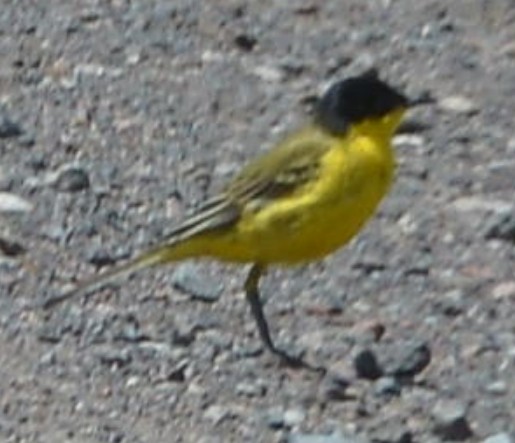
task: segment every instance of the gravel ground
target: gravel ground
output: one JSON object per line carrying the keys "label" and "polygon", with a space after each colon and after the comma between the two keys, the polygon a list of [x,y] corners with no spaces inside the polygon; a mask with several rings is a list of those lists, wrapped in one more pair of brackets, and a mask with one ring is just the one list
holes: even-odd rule
{"label": "gravel ground", "polygon": [[[515,4],[510,0],[424,0],[270,1],[114,0],[2,0],[0,15],[0,381],[0,441],[5,442],[187,442],[394,443],[454,441],[509,443],[515,438],[515,184]],[[419,126],[396,139],[399,162],[397,183],[377,216],[351,245],[323,262],[299,269],[271,271],[263,285],[267,312],[276,340],[287,348],[306,350],[306,357],[330,367],[327,377],[280,367],[261,348],[241,290],[243,270],[211,263],[191,263],[148,271],[87,298],[73,300],[48,313],[34,307],[41,300],[118,259],[126,258],[165,233],[183,213],[219,188],[245,160],[270,147],[286,130],[302,122],[315,95],[332,81],[372,66],[380,67],[383,77],[413,94],[430,93],[436,103],[409,116]]]}

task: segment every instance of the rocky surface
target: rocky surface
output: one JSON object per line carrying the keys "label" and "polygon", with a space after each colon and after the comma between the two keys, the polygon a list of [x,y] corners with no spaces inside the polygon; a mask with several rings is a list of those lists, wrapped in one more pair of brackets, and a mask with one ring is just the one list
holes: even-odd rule
{"label": "rocky surface", "polygon": [[[0,18],[0,440],[7,442],[155,443],[160,442],[367,442],[512,441],[515,437],[515,258],[513,221],[515,210],[515,6],[511,0],[474,0],[288,1],[246,2],[235,0],[195,1],[3,0]],[[435,103],[412,112],[405,132],[396,139],[399,166],[396,183],[377,216],[352,244],[322,262],[298,269],[271,271],[263,283],[266,311],[276,340],[282,347],[305,350],[307,358],[330,368],[326,377],[281,367],[262,349],[242,294],[243,270],[208,262],[150,270],[45,313],[37,303],[119,259],[125,259],[165,234],[182,215],[217,190],[246,160],[269,148],[286,131],[303,121],[315,96],[332,81],[377,66],[383,77],[412,94],[433,96]]]}

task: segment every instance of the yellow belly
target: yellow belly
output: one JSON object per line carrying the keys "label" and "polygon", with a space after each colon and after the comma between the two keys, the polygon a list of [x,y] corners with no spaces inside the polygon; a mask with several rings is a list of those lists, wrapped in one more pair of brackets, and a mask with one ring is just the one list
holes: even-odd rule
{"label": "yellow belly", "polygon": [[354,237],[372,215],[389,188],[392,176],[393,160],[389,145],[378,146],[371,140],[366,139],[354,142],[352,148],[344,147],[333,150],[324,158],[322,172],[317,181],[297,194],[280,199],[264,206],[260,211],[254,212],[250,210],[244,213],[236,226],[226,232],[211,233],[201,239],[203,255],[212,256],[222,260],[234,262],[249,262],[265,264],[293,264],[316,260],[332,252],[345,244]]}

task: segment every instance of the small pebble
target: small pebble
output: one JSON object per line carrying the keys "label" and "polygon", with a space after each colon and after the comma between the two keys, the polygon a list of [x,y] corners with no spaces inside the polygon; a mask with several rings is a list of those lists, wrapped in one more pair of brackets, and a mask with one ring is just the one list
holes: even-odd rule
{"label": "small pebble", "polygon": [[188,369],[191,363],[187,359],[183,359],[177,364],[168,372],[165,379],[169,382],[181,383],[185,381],[190,374],[188,374]]}
{"label": "small pebble", "polygon": [[382,377],[378,379],[375,383],[374,388],[374,393],[378,396],[383,396],[387,397],[392,396],[396,396],[400,395],[402,387],[397,378],[391,377],[385,376],[387,377]]}
{"label": "small pebble", "polygon": [[173,350],[169,343],[165,342],[161,342],[144,341],[138,344],[138,349],[146,350],[152,353],[152,354],[156,354],[159,358],[167,357],[174,354]]}
{"label": "small pebble", "polygon": [[244,359],[251,358],[259,356],[263,354],[263,347],[259,342],[255,341],[250,344],[241,345],[236,345],[232,347],[232,352],[235,357],[239,359]]}
{"label": "small pebble", "polygon": [[236,36],[234,40],[235,45],[240,49],[246,52],[248,52],[252,51],[257,43],[257,42],[256,38],[250,35],[245,34],[241,34],[237,36]]}
{"label": "small pebble", "polygon": [[137,386],[140,384],[141,378],[137,376],[132,376],[128,378],[125,384],[125,387],[129,388]]}
{"label": "small pebble", "polygon": [[36,142],[36,139],[34,135],[30,133],[23,133],[18,137],[17,141],[21,146],[29,148],[30,147],[34,146]]}
{"label": "small pebble", "polygon": [[463,403],[452,400],[441,400],[437,402],[432,411],[432,417],[434,421],[434,425],[433,432],[445,440],[454,441],[462,441],[468,439],[473,435],[466,417],[467,412],[467,408]]}
{"label": "small pebble", "polygon": [[223,286],[210,277],[205,275],[200,272],[198,266],[191,263],[184,263],[177,266],[172,276],[172,280],[174,287],[190,295],[192,298],[207,302],[213,302],[219,299],[223,290]]}
{"label": "small pebble", "polygon": [[7,239],[0,236],[0,253],[7,257],[16,257],[23,254],[26,250],[21,243],[11,239]]}
{"label": "small pebble", "polygon": [[279,70],[271,66],[261,65],[254,68],[253,73],[262,80],[269,83],[276,83],[282,80],[283,75]]}
{"label": "small pebble", "polygon": [[230,410],[227,406],[217,405],[210,405],[204,413],[204,417],[211,422],[216,425],[223,421],[224,419],[228,418],[232,415]]}
{"label": "small pebble", "polygon": [[22,128],[16,123],[9,118],[4,112],[0,112],[0,138],[7,138],[16,137],[24,133]]}
{"label": "small pebble", "polygon": [[29,212],[33,209],[33,205],[27,200],[14,194],[6,192],[0,192],[0,213],[20,213]]}
{"label": "small pebble", "polygon": [[374,352],[368,349],[365,349],[357,354],[354,360],[354,366],[357,376],[364,379],[371,380],[376,380],[383,375],[383,371],[378,362]]}
{"label": "small pebble", "polygon": [[490,436],[483,441],[483,443],[514,443],[514,441],[508,433],[499,433],[494,435]]}
{"label": "small pebble", "polygon": [[277,430],[281,429],[285,427],[284,412],[282,408],[275,407],[277,408],[272,408],[268,410],[263,414],[264,420],[266,424],[270,429]]}
{"label": "small pebble", "polygon": [[492,297],[497,300],[511,297],[515,298],[515,281],[506,281],[498,284],[492,289]]}
{"label": "small pebble", "polygon": [[408,146],[414,148],[422,147],[425,142],[424,138],[418,135],[410,134],[399,134],[394,137],[393,142],[394,146]]}
{"label": "small pebble", "polygon": [[123,324],[119,325],[119,331],[116,333],[114,338],[118,340],[123,341],[130,343],[137,343],[142,341],[148,338],[141,330],[139,326],[139,322],[134,318],[123,319]]}
{"label": "small pebble", "polygon": [[290,427],[290,428],[296,426],[300,425],[305,419],[306,418],[306,414],[304,410],[300,409],[289,409],[284,412],[284,416],[283,417],[285,426]]}
{"label": "small pebble", "polygon": [[48,159],[46,154],[41,152],[32,152],[25,162],[25,164],[31,168],[36,172],[43,171],[48,165]]}
{"label": "small pebble", "polygon": [[286,78],[290,79],[299,77],[306,71],[307,67],[305,64],[299,62],[298,59],[285,59],[281,64],[281,68],[284,73]]}
{"label": "small pebble", "polygon": [[55,365],[57,361],[57,356],[55,351],[54,350],[50,350],[42,355],[39,361],[39,365],[46,367]]}
{"label": "small pebble", "polygon": [[497,213],[507,212],[512,211],[513,207],[511,202],[490,198],[486,198],[471,196],[473,197],[461,197],[451,202],[450,206],[451,208],[460,212],[487,212],[489,211]]}
{"label": "small pebble", "polygon": [[466,299],[464,291],[460,289],[456,289],[447,292],[440,297],[439,296],[435,302],[436,309],[444,315],[448,317],[456,317],[462,314],[465,309],[466,305]]}
{"label": "small pebble", "polygon": [[90,188],[90,181],[87,172],[82,169],[78,167],[70,167],[61,171],[56,180],[55,185],[56,189],[61,192],[78,192]]}
{"label": "small pebble", "polygon": [[515,209],[493,214],[486,224],[484,237],[487,239],[496,239],[503,240],[515,243]]}
{"label": "small pebble", "polygon": [[347,378],[339,374],[331,372],[328,372],[324,378],[322,383],[321,390],[322,395],[324,399],[328,400],[343,401],[347,400],[349,396],[347,391],[350,385],[350,383]]}
{"label": "small pebble", "polygon": [[[394,138],[394,141],[398,135],[414,135],[419,133],[424,132],[430,128],[430,125],[424,122],[417,119],[411,118],[407,118],[399,127],[396,133],[397,134]],[[416,136],[414,146],[423,146],[424,139],[420,136]],[[412,144],[411,142],[407,144]]]}
{"label": "small pebble", "polygon": [[429,346],[425,343],[416,343],[405,348],[404,352],[397,361],[389,372],[396,377],[413,377],[423,371],[428,366],[431,361],[431,352]]}
{"label": "small pebble", "polygon": [[235,392],[239,395],[250,397],[263,397],[266,393],[266,388],[263,384],[246,382],[242,382],[237,384],[235,388]]}
{"label": "small pebble", "polygon": [[503,395],[507,393],[508,391],[508,386],[506,382],[502,380],[498,380],[489,384],[485,387],[485,391],[490,394],[495,395]]}
{"label": "small pebble", "polygon": [[94,9],[90,8],[92,9],[85,9],[81,11],[79,17],[81,21],[88,23],[93,22],[99,20],[102,16],[102,14],[100,10]]}
{"label": "small pebble", "polygon": [[453,96],[449,96],[439,101],[439,107],[445,111],[451,112],[456,114],[471,115],[475,113],[479,110],[477,105],[470,99],[463,96],[455,95]]}
{"label": "small pebble", "polygon": [[123,349],[112,347],[107,347],[100,349],[96,350],[96,355],[100,362],[100,363],[105,365],[110,366],[122,367],[128,365],[132,361],[132,357],[128,349]]}
{"label": "small pebble", "polygon": [[58,343],[62,340],[63,336],[62,331],[52,325],[45,325],[38,331],[37,336],[40,341],[53,344]]}
{"label": "small pebble", "polygon": [[175,346],[188,347],[194,342],[195,338],[195,330],[190,323],[187,325],[179,325],[175,327],[171,334],[171,343]]}
{"label": "small pebble", "polygon": [[115,264],[117,260],[112,254],[103,249],[99,249],[95,247],[94,249],[89,251],[86,259],[89,263],[99,268]]}

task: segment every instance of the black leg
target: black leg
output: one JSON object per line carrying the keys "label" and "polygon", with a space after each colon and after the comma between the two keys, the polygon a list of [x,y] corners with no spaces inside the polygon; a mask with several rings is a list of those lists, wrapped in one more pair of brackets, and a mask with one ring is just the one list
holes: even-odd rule
{"label": "black leg", "polygon": [[301,367],[320,372],[326,369],[312,366],[308,364],[299,356],[293,356],[275,346],[271,338],[267,321],[263,311],[259,291],[259,281],[266,269],[264,266],[255,263],[250,270],[244,285],[247,300],[251,308],[251,312],[256,322],[260,337],[265,346],[270,352],[278,357],[286,364],[293,367]]}

